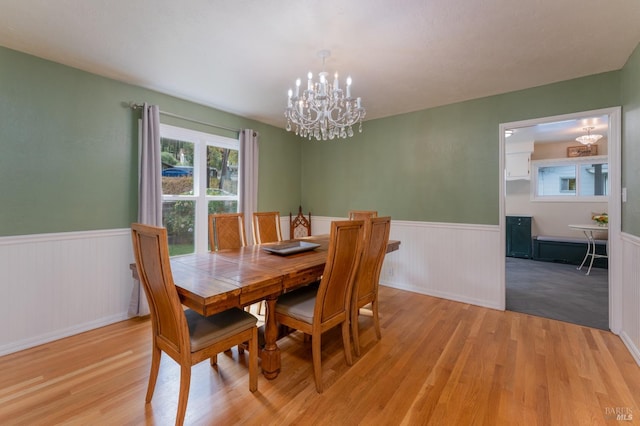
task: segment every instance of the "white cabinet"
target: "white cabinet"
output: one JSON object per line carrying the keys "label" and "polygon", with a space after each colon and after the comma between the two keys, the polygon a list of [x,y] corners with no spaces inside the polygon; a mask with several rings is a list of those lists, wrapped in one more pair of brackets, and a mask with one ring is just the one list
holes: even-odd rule
{"label": "white cabinet", "polygon": [[531,157],[534,147],[533,141],[528,141],[526,142],[517,142],[511,143],[507,142],[505,146],[505,176],[507,180],[515,180],[522,179],[529,180],[531,169],[530,167]]}
{"label": "white cabinet", "polygon": [[509,180],[525,179],[528,180],[530,179],[530,153],[523,152],[521,153],[514,153],[506,155],[506,179]]}

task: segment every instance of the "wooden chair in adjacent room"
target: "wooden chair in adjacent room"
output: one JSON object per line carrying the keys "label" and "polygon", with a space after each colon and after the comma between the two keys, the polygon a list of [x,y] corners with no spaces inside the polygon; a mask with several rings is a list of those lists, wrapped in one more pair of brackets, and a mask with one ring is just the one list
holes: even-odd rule
{"label": "wooden chair in adjacent room", "polygon": [[311,214],[309,211],[308,217],[304,217],[301,206],[300,205],[298,214],[294,218],[290,212],[290,239],[293,239],[307,237],[312,235],[311,230]]}
{"label": "wooden chair in adjacent room", "polygon": [[311,335],[313,368],[317,393],[323,392],[321,360],[321,337],[324,332],[338,325],[342,325],[342,337],[345,356],[348,365],[352,365],[349,325],[350,308],[353,284],[360,260],[363,244],[363,221],[338,221],[331,224],[330,238],[327,261],[319,286],[307,286],[284,294],[278,298],[275,309],[276,323],[299,330],[306,334]]}
{"label": "wooden chair in adjacent room", "polygon": [[282,241],[282,238],[279,212],[253,212],[253,233],[254,243],[259,245],[266,243]]}
{"label": "wooden chair in adjacent room", "polygon": [[210,247],[212,251],[239,248],[247,246],[244,223],[244,213],[219,213],[217,214],[209,214],[208,226]]}
{"label": "wooden chair in adjacent room", "polygon": [[211,316],[205,317],[189,309],[183,310],[173,279],[170,264],[166,229],[140,224],[132,224],[132,239],[137,271],[149,303],[152,329],[152,354],[151,367],[146,397],[147,404],[151,401],[157,380],[162,352],[167,354],[180,365],[180,385],[177,408],[176,425],[182,425],[185,416],[189,392],[192,366],[208,358],[212,365],[216,364],[217,354],[235,345],[249,342],[249,389],[253,392],[257,390],[258,361],[257,321],[255,317],[239,308],[233,308]]}
{"label": "wooden chair in adjacent room", "polygon": [[364,232],[364,246],[358,272],[355,279],[351,309],[351,331],[356,355],[360,357],[359,328],[358,317],[362,307],[371,304],[371,308],[375,331],[378,341],[381,337],[379,319],[378,290],[380,273],[386,252],[390,231],[391,217],[372,218],[365,221]]}
{"label": "wooden chair in adjacent room", "polygon": [[368,218],[372,218],[377,217],[377,211],[354,210],[353,210],[349,210],[349,220],[364,220]]}

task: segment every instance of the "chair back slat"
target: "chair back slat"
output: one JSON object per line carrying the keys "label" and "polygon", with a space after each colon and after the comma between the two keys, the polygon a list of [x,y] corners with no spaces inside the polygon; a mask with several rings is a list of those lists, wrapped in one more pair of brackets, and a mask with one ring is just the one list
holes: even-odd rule
{"label": "chair back slat", "polygon": [[209,239],[212,252],[213,251],[245,247],[247,245],[244,227],[244,213],[219,213],[219,214],[209,214]]}
{"label": "chair back slat", "polygon": [[360,260],[363,244],[363,221],[332,221],[327,261],[318,290],[314,314],[314,322],[319,324],[341,314],[347,315],[350,306],[353,284]]}
{"label": "chair back slat", "polygon": [[377,217],[377,211],[354,210],[353,210],[349,210],[349,219],[352,220],[365,220],[369,218],[372,218]]}
{"label": "chair back slat", "polygon": [[182,307],[172,276],[169,259],[168,244],[166,229],[162,228],[139,224],[132,224],[132,239],[138,275],[145,292],[149,306],[154,338],[163,350],[172,351],[174,355],[179,356],[190,351],[188,338],[189,334],[185,316]]}
{"label": "chair back slat", "polygon": [[255,244],[261,244],[282,241],[282,238],[280,224],[280,217],[279,212],[255,212],[253,215],[253,236]]}
{"label": "chair back slat", "polygon": [[364,234],[364,244],[363,251],[354,287],[354,294],[357,300],[362,299],[370,300],[377,293],[380,274],[385,255],[390,232],[391,217],[384,217],[372,218],[365,221]]}

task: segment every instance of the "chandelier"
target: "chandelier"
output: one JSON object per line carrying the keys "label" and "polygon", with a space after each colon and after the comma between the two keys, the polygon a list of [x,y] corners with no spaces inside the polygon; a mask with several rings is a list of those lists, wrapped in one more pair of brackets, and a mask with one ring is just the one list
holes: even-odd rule
{"label": "chandelier", "polygon": [[582,136],[577,137],[576,140],[577,141],[585,145],[590,145],[595,143],[604,136],[597,134],[591,134],[590,132],[596,128],[594,127],[586,127],[582,129],[587,132],[587,134]]}
{"label": "chandelier", "polygon": [[308,73],[307,89],[301,90],[301,79],[296,80],[295,92],[289,88],[287,107],[284,114],[287,119],[286,131],[291,131],[294,124],[296,134],[309,139],[324,140],[338,138],[345,138],[353,136],[352,126],[359,121],[359,132],[362,132],[362,121],[366,113],[365,109],[361,105],[361,97],[353,98],[351,94],[351,76],[346,79],[345,91],[340,86],[337,71],[334,76],[333,83],[329,82],[329,74],[324,71],[324,63],[326,58],[330,56],[330,51],[322,50],[317,54],[322,58],[323,70],[319,74],[319,81],[314,82],[312,72]]}

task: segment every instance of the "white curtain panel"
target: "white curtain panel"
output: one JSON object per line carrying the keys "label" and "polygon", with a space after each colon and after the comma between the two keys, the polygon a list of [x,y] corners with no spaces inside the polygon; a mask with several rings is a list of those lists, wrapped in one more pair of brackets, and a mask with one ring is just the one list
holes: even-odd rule
{"label": "white curtain panel", "polygon": [[243,212],[245,217],[245,230],[248,244],[253,244],[253,239],[251,231],[253,213],[257,211],[258,189],[258,167],[259,153],[258,144],[259,134],[251,129],[242,129],[239,134],[240,144],[240,172],[241,182],[239,206],[239,212]]}
{"label": "white curtain panel", "polygon": [[145,103],[143,109],[143,113],[141,125],[141,135],[139,143],[139,178],[138,221],[141,223],[156,226],[162,226],[162,184],[161,175],[162,171],[161,158],[159,108],[157,105],[148,105]]}
{"label": "white curtain panel", "polygon": [[[161,160],[159,106],[144,103],[139,135],[139,148],[138,211],[138,222],[155,226],[162,226],[162,184],[161,175],[162,169]],[[143,289],[139,281],[135,279],[129,309],[129,316],[143,316],[149,314],[149,309]]]}

